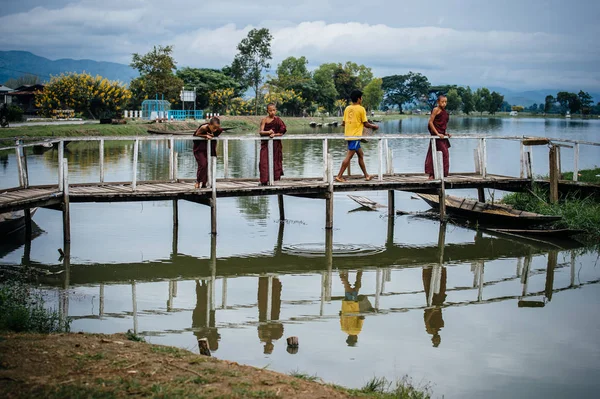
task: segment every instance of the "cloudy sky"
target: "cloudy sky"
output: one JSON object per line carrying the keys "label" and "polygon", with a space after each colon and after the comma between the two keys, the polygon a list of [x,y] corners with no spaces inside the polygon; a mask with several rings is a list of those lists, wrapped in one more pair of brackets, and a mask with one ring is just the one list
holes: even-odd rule
{"label": "cloudy sky", "polygon": [[273,33],[273,66],[289,55],[308,57],[311,68],[325,62],[342,62],[350,60],[370,66],[378,76],[411,71],[425,73],[434,84],[450,83],[507,87],[520,90],[550,88],[600,90],[600,23],[600,0],[505,0],[492,3],[481,0],[412,1],[368,0],[359,2],[351,0],[200,0],[104,0],[100,1],[80,0],[2,0],[0,6],[0,50],[27,50],[50,59],[81,58],[128,63],[132,52],[146,53],[154,44],[173,44],[179,66],[221,67],[231,62],[238,42],[254,27],[268,27]]}

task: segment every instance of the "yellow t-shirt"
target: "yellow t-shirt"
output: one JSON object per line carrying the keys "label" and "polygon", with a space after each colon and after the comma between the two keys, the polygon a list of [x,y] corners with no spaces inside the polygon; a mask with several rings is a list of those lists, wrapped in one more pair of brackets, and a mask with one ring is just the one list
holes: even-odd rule
{"label": "yellow t-shirt", "polygon": [[364,124],[367,120],[366,111],[364,107],[360,105],[353,104],[345,108],[343,120],[345,125],[345,140],[357,140],[361,137],[363,132]]}

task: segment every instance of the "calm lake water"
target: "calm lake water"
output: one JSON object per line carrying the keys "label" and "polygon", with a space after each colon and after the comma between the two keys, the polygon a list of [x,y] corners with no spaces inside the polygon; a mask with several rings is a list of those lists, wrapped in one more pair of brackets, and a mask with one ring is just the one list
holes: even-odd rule
{"label": "calm lake water", "polygon": [[[6,267],[28,264],[57,274],[42,274],[41,282],[51,304],[74,319],[71,330],[110,333],[134,330],[153,343],[172,345],[198,352],[197,338],[207,337],[216,357],[287,373],[296,370],[345,386],[360,387],[375,375],[395,379],[409,374],[416,382],[431,383],[436,397],[522,397],[533,398],[593,396],[600,388],[600,318],[596,317],[600,303],[600,262],[597,250],[565,242],[558,246],[496,237],[451,225],[443,229],[434,221],[405,216],[388,219],[385,212],[353,212],[357,205],[344,194],[335,194],[333,233],[324,230],[325,201],[285,197],[287,221],[279,223],[276,197],[223,198],[218,201],[218,237],[210,236],[210,207],[179,201],[179,230],[174,232],[172,201],[71,205],[71,266],[65,271],[57,249],[62,247],[62,213],[41,208],[35,215],[34,240],[26,244],[20,235],[0,243],[0,264]],[[600,141],[600,121],[575,121],[532,119],[451,119],[450,132],[500,136],[531,135]],[[286,176],[322,176],[321,141],[285,141],[284,164]],[[67,147],[71,182],[98,181],[99,175],[97,144],[73,143]],[[138,180],[168,178],[168,149],[164,143],[140,142]],[[488,146],[488,172],[519,175],[519,142],[489,141]],[[106,142],[105,181],[130,181],[132,143]],[[418,140],[392,141],[395,171],[421,172],[427,144]],[[229,158],[231,175],[243,177],[257,177],[256,147],[254,142],[231,142]],[[57,151],[51,150],[40,154],[28,153],[30,184],[50,184],[56,180]],[[450,172],[473,171],[474,141],[452,140]],[[426,132],[426,118],[413,118],[383,123],[382,133],[416,134]],[[0,189],[17,185],[14,153],[0,153]],[[195,164],[189,143],[177,143],[179,177],[194,178]],[[409,211],[426,210],[427,206],[407,193],[396,192],[396,208]],[[600,147],[580,147],[580,169],[600,164]],[[534,148],[533,165],[535,174],[547,173],[547,147]],[[377,172],[377,147],[374,141],[365,145],[368,169]],[[337,169],[344,153],[343,142],[330,144]],[[297,353],[287,352],[285,338],[289,336],[299,336],[300,347]],[[562,150],[563,171],[573,169],[572,149]],[[369,192],[363,194],[385,205],[387,192]],[[471,191],[454,193],[474,196]]]}

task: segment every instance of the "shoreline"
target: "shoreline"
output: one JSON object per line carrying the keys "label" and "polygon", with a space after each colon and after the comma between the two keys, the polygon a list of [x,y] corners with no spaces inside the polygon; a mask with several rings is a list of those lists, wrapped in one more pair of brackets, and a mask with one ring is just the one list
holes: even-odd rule
{"label": "shoreline", "polygon": [[[141,342],[139,337],[130,333],[109,335],[84,333],[42,334],[18,333],[0,333],[0,379],[4,381],[0,386],[0,396],[7,398],[46,397],[51,398],[78,397],[93,397],[114,398],[135,396],[226,398],[250,397],[263,398],[291,397],[298,398],[368,398],[390,399],[399,397],[397,386],[395,392],[356,390],[322,382],[315,376],[294,372],[289,375],[196,354],[184,349]],[[429,398],[429,386],[422,389],[416,388],[404,378],[401,392],[409,391],[413,395],[401,397]]]}

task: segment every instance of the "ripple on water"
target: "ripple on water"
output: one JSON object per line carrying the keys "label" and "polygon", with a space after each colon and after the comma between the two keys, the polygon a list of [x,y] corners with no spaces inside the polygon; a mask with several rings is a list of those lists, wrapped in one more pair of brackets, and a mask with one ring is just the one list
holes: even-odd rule
{"label": "ripple on water", "polygon": [[[383,252],[386,248],[367,244],[332,244],[332,256],[336,257],[347,256],[368,256]],[[302,244],[286,245],[282,247],[282,252],[291,255],[309,257],[323,257],[326,253],[326,247],[324,243],[306,243]]]}

